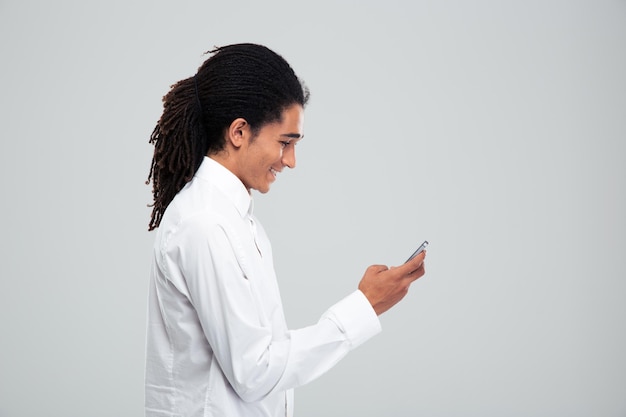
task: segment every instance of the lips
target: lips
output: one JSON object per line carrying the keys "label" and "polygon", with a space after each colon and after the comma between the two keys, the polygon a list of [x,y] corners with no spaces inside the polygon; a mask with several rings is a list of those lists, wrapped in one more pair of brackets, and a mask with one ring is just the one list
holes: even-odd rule
{"label": "lips", "polygon": [[272,173],[274,177],[276,177],[278,173],[278,171],[273,168],[270,168],[270,172]]}

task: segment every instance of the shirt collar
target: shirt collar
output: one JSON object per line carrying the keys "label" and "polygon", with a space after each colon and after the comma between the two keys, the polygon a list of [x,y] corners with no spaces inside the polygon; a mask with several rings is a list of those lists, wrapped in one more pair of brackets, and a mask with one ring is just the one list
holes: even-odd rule
{"label": "shirt collar", "polygon": [[253,207],[253,201],[250,194],[238,177],[225,167],[218,162],[209,157],[205,156],[199,168],[194,176],[210,182],[223,192],[226,197],[234,204],[241,216],[252,215]]}

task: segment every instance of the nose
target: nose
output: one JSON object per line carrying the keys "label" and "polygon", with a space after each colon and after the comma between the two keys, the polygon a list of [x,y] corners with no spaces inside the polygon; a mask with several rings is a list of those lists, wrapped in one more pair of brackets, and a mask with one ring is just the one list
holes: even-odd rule
{"label": "nose", "polygon": [[296,164],[295,148],[292,143],[292,145],[288,146],[283,150],[282,159],[282,164],[292,169],[295,168]]}

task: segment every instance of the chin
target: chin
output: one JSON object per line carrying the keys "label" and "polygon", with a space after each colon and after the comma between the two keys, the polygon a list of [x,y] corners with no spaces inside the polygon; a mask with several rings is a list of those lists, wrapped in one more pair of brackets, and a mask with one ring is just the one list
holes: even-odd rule
{"label": "chin", "polygon": [[266,194],[270,190],[270,186],[269,184],[265,186],[264,187],[254,188],[256,191],[262,194]]}

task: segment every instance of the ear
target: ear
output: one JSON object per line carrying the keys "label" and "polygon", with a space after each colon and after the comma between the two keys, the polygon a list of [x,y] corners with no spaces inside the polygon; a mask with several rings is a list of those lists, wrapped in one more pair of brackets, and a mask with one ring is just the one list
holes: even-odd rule
{"label": "ear", "polygon": [[226,139],[233,147],[238,148],[242,146],[247,138],[250,136],[250,126],[246,120],[242,118],[238,118],[233,120],[227,130],[226,135]]}

